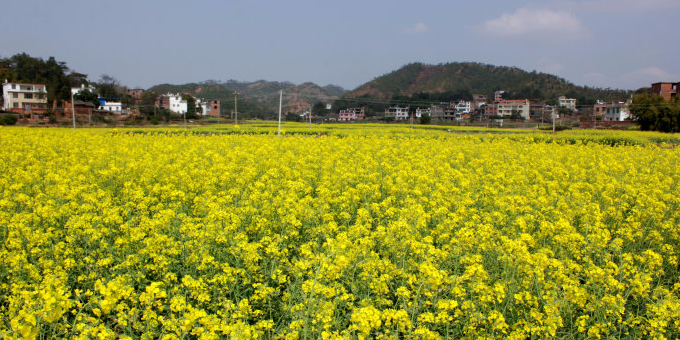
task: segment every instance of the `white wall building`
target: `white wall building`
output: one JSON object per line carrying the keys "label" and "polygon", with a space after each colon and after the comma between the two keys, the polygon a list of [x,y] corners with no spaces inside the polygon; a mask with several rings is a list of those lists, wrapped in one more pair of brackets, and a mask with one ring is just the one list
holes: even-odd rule
{"label": "white wall building", "polygon": [[567,98],[564,96],[560,96],[558,99],[558,106],[564,107],[569,109],[573,111],[576,111],[576,99],[572,98]]}
{"label": "white wall building", "polygon": [[82,84],[81,87],[75,87],[71,88],[71,93],[72,95],[76,95],[82,91],[87,90],[91,93],[96,93],[96,91],[97,91],[95,87],[90,85],[88,86],[84,86],[86,85]]}
{"label": "white wall building", "polygon": [[206,101],[203,99],[197,99],[196,102],[197,113],[202,116],[207,116],[210,109],[210,103]]}
{"label": "white wall building", "polygon": [[471,112],[471,108],[472,108],[471,102],[467,101],[461,101],[456,104],[455,108],[458,114],[469,113]]}
{"label": "white wall building", "polygon": [[396,119],[394,120],[405,120],[409,118],[409,111],[410,107],[406,106],[407,107],[400,107],[397,106],[393,107],[389,107],[385,112],[385,117],[392,117]]}
{"label": "white wall building", "polygon": [[611,104],[607,104],[603,118],[604,121],[624,121],[630,117],[630,112],[628,106],[629,102],[612,102]]}
{"label": "white wall building", "polygon": [[530,100],[503,100],[498,103],[497,108],[497,116],[511,116],[515,114],[519,115],[525,119],[530,119]]}
{"label": "white wall building", "polygon": [[44,113],[47,109],[47,95],[46,84],[10,83],[6,81],[3,85],[3,110],[18,113]]}
{"label": "white wall building", "polygon": [[186,100],[183,100],[181,95],[177,94],[178,95],[171,95],[169,99],[169,106],[170,104],[169,110],[179,114],[186,114],[186,113],[188,109]]}
{"label": "white wall building", "polygon": [[103,98],[99,98],[99,105],[98,109],[100,110],[107,111],[117,114],[122,114],[123,112],[122,106],[122,102],[118,101],[118,99]]}

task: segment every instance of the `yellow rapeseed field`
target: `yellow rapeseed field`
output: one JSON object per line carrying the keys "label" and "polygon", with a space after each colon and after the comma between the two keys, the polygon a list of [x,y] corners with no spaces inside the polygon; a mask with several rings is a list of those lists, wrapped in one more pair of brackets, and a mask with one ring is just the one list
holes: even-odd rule
{"label": "yellow rapeseed field", "polygon": [[553,135],[537,132],[495,133],[483,129],[464,131],[439,127],[419,128],[349,125],[314,127],[286,124],[284,136],[276,137],[272,126],[216,127],[201,129],[78,129],[0,128],[0,339],[222,339],[521,339],[636,338],[675,339],[680,337],[680,149],[668,142],[679,136],[628,132],[566,132]]}

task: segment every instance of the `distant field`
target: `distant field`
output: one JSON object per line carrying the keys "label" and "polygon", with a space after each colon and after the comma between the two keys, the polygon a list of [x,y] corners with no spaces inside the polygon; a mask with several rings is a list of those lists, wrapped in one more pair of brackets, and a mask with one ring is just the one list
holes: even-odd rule
{"label": "distant field", "polygon": [[339,124],[331,125],[284,124],[281,138],[277,136],[277,123],[252,123],[238,126],[226,125],[185,129],[181,126],[111,129],[0,128],[0,258],[0,337],[7,339],[33,338],[168,339],[317,339],[562,338],[680,338],[680,161],[679,134],[577,130],[551,134],[544,131],[432,126]]}

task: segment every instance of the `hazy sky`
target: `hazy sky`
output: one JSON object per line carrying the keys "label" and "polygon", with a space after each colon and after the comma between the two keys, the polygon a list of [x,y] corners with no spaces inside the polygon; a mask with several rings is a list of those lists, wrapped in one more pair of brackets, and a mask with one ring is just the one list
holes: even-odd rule
{"label": "hazy sky", "polygon": [[680,81],[680,0],[601,0],[545,1],[501,0],[439,1],[434,0],[404,1],[238,0],[213,1],[143,0],[96,1],[46,0],[2,1],[0,19],[0,57],[7,57],[22,52],[44,58],[51,56],[95,80],[102,74],[109,74],[127,86],[144,88],[161,83],[180,83],[217,80],[314,82],[321,85],[334,84],[351,89],[411,62],[439,63],[469,61],[516,67],[555,74],[579,85],[634,89],[659,81]]}

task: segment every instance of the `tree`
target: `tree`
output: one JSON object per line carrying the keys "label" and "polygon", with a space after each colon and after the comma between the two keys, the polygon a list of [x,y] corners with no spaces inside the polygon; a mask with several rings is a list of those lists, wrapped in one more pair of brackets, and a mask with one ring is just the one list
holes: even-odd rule
{"label": "tree", "polygon": [[285,120],[288,121],[300,122],[302,120],[300,115],[291,112],[287,112],[285,115]]}
{"label": "tree", "polygon": [[83,89],[73,96],[74,100],[80,100],[84,102],[88,102],[94,104],[95,108],[99,106],[99,102],[97,93],[91,92],[87,89]]}
{"label": "tree", "polygon": [[142,93],[140,100],[140,112],[148,116],[154,115],[157,111],[155,109],[156,101],[158,97],[158,92],[151,90],[147,90]]}
{"label": "tree", "polygon": [[113,77],[106,74],[102,74],[99,80],[96,84],[99,91],[99,95],[103,98],[123,98],[123,90],[118,81]]}
{"label": "tree", "polygon": [[431,123],[431,118],[429,114],[422,114],[420,118],[420,124],[422,124],[426,125]]}
{"label": "tree", "polygon": [[70,88],[87,82],[86,75],[72,71],[68,74],[69,69],[64,62],[56,61],[54,57],[51,57],[46,60],[39,58],[34,58],[25,53],[21,53],[8,58],[4,58],[0,59],[0,74],[1,78],[13,82],[21,82],[45,84],[47,88],[47,99],[48,103],[55,101],[59,103],[64,100],[70,99]]}
{"label": "tree", "polygon": [[666,132],[671,132],[680,131],[680,107],[677,101],[671,102],[666,101],[662,96],[652,96],[640,95],[634,97],[632,103],[628,106],[632,117],[640,126],[640,130],[652,130]]}
{"label": "tree", "polygon": [[326,105],[323,103],[319,101],[313,105],[312,109],[311,109],[313,114],[320,115],[326,115],[328,112],[328,110],[326,110]]}
{"label": "tree", "polygon": [[188,94],[183,94],[181,98],[187,102],[187,110],[186,117],[191,119],[195,119],[198,118],[196,111],[196,100],[192,95]]}

